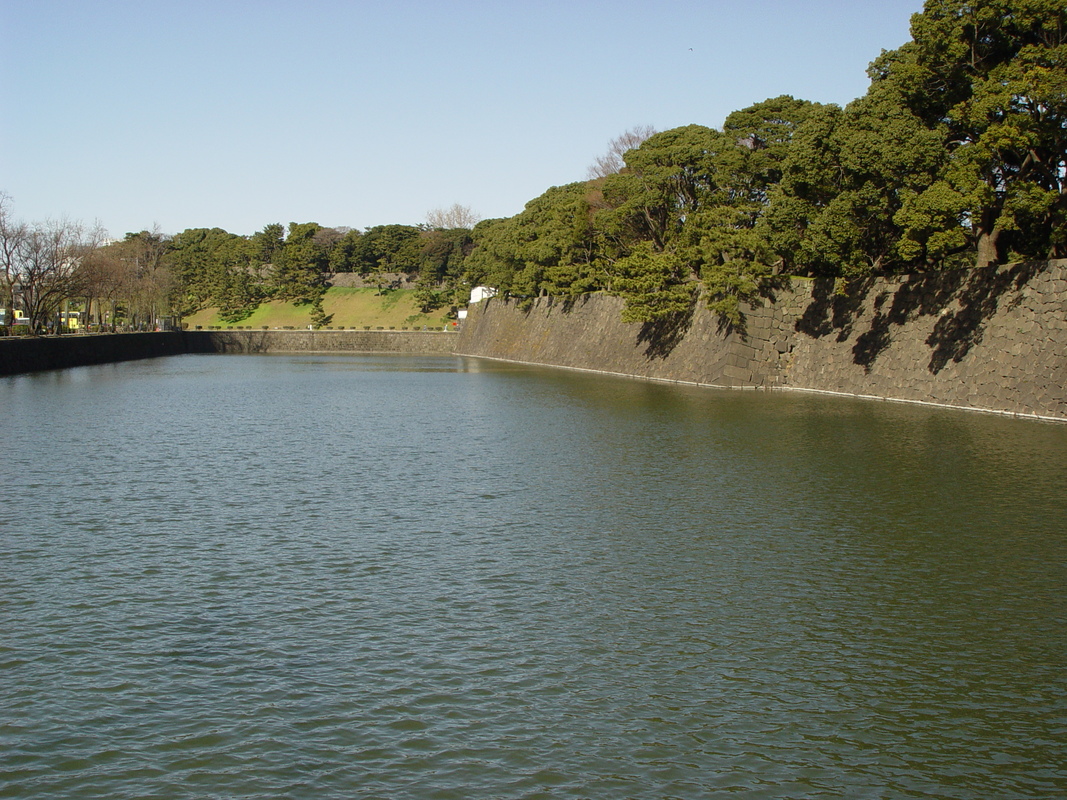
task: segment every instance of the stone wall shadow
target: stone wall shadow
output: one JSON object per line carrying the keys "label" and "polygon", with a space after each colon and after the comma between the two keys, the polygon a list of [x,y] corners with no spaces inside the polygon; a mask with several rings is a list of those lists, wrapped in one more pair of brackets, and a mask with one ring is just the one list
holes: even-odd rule
{"label": "stone wall shadow", "polygon": [[687,309],[655,320],[643,323],[637,337],[637,343],[646,345],[644,354],[651,359],[666,359],[685,337],[692,325],[699,299],[695,292]]}
{"label": "stone wall shadow", "polygon": [[887,291],[882,291],[874,298],[874,307],[875,313],[869,329],[858,336],[852,350],[854,363],[863,366],[865,372],[869,373],[872,365],[880,353],[884,351],[891,343],[890,326],[893,321],[895,303],[891,305],[889,309],[885,309],[885,304],[891,293]]}
{"label": "stone wall shadow", "polygon": [[[892,342],[892,326],[901,326],[916,316],[936,314],[949,302],[958,289],[965,273],[961,270],[905,277],[895,290],[885,289],[876,296],[873,302],[874,314],[869,328],[858,336],[852,352],[854,363],[861,366],[869,373],[875,360]],[[892,302],[886,305],[891,296]]]}
{"label": "stone wall shadow", "polygon": [[[809,304],[795,326],[796,331],[815,338],[835,335],[838,342],[844,342],[854,334],[863,309],[870,300],[870,294],[880,283],[881,287],[871,303],[874,313],[868,326],[857,337],[852,351],[854,363],[869,371],[876,360],[892,343],[892,330],[919,316],[941,315],[926,342],[932,349],[929,371],[936,374],[950,361],[960,361],[982,338],[986,323],[996,311],[1003,293],[1021,288],[1043,267],[1043,262],[1024,262],[1005,268],[947,270],[906,277],[896,288],[884,286],[884,279],[866,278],[852,282],[845,294],[835,294],[833,279],[816,279]],[[946,315],[945,310],[953,300],[959,300],[960,310]]]}
{"label": "stone wall shadow", "polygon": [[246,352],[252,354],[260,354],[269,352],[269,336],[268,332],[262,331],[256,332],[248,332],[246,340]]}
{"label": "stone wall shadow", "polygon": [[791,277],[784,275],[771,275],[763,278],[760,282],[756,295],[758,299],[767,301],[773,305],[778,299],[778,293],[782,291],[791,291],[793,288],[793,283]]}
{"label": "stone wall shadow", "polygon": [[817,339],[837,331],[837,341],[846,341],[852,333],[855,323],[871,289],[875,283],[875,278],[868,277],[851,281],[846,293],[836,293],[835,288],[835,280],[831,278],[819,278],[814,281],[811,302],[795,325],[795,330]]}
{"label": "stone wall shadow", "polygon": [[270,351],[269,338],[269,333],[261,331],[250,332],[238,331],[224,331],[211,334],[211,340],[215,352],[229,354],[233,353],[246,354],[262,354]]}
{"label": "stone wall shadow", "polygon": [[265,331],[183,331],[186,353],[214,353],[223,354],[242,353],[259,354],[271,352],[271,332]]}
{"label": "stone wall shadow", "polygon": [[954,313],[941,316],[925,343],[933,349],[928,367],[931,373],[937,374],[951,361],[960,362],[974,346],[982,341],[986,324],[997,310],[1002,296],[1008,291],[1018,291],[1036,275],[1045,266],[1045,262],[1022,262],[1007,268],[994,268],[969,271],[958,297],[960,308]]}

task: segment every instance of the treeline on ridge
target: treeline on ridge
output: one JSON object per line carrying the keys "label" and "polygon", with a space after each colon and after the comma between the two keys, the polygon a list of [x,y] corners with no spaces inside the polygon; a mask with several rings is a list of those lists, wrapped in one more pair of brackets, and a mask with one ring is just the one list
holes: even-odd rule
{"label": "treeline on ridge", "polygon": [[[312,306],[312,321],[322,325],[328,321],[321,307],[331,273],[359,273],[382,289],[388,288],[387,274],[404,273],[417,278],[416,300],[426,312],[454,303],[454,294],[462,281],[464,260],[473,247],[469,228],[436,228],[396,224],[378,226],[363,230],[326,228],[316,223],[292,223],[287,227],[272,223],[248,238],[216,229],[188,229],[162,243],[162,258],[175,280],[183,315],[205,307],[217,307],[223,320],[240,321],[265,300],[282,300]],[[138,247],[146,233],[126,238]]]}
{"label": "treeline on ridge", "polygon": [[272,224],[247,237],[216,229],[187,230],[172,237],[142,232],[94,251],[97,272],[153,276],[156,295],[181,314],[216,306],[226,320],[238,321],[268,298],[309,304],[323,323],[322,300],[331,272],[354,272],[372,278],[399,271],[415,277],[423,310],[462,304],[470,287],[484,283],[512,297],[569,296],[600,290],[622,296],[628,321],[650,321],[689,310],[701,299],[731,322],[739,322],[741,305],[783,276],[833,277],[843,285],[867,275],[961,268],[1067,256],[1067,8],[1062,0],[928,0],[911,21],[911,40],[896,50],[883,52],[869,67],[869,91],[843,108],[780,96],[731,113],[719,130],[694,124],[657,133],[649,129],[633,130],[615,142],[627,145],[599,160],[589,179],[550,188],[513,217],[475,222],[469,213],[446,214],[424,226],[385,225],[363,230],[325,228],[315,223]]}

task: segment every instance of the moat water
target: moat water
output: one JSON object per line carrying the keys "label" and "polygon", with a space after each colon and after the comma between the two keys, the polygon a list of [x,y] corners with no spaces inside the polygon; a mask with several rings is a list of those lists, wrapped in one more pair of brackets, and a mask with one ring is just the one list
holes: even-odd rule
{"label": "moat water", "polygon": [[1067,426],[939,409],[811,396],[707,390],[462,359],[457,357],[305,356],[185,356],[0,379],[0,797],[97,798],[866,798],[1045,798],[1067,795]]}

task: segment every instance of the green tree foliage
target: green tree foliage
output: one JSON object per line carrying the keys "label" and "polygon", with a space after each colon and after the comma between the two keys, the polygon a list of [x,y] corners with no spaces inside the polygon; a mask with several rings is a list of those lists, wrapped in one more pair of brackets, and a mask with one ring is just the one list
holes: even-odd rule
{"label": "green tree foliage", "polygon": [[884,94],[874,91],[843,110],[835,106],[820,107],[797,129],[782,168],[782,178],[771,198],[767,219],[773,249],[788,271],[802,274],[854,276],[893,269],[910,260],[897,251],[901,230],[895,218],[908,194],[920,191],[934,180],[944,156],[939,134],[924,127],[919,119]]}
{"label": "green tree foliage", "polygon": [[419,235],[418,267],[420,276],[435,283],[460,276],[463,270],[465,258],[473,249],[473,241],[470,230],[459,228],[454,229],[422,231]]}
{"label": "green tree foliage", "polygon": [[361,240],[364,246],[364,257],[366,266],[362,271],[369,273],[376,272],[403,272],[414,271],[417,267],[418,239],[420,230],[417,226],[395,224],[377,226],[367,229]]}
{"label": "green tree foliage", "polygon": [[474,226],[471,232],[473,247],[471,254],[465,259],[464,268],[466,280],[472,285],[491,285],[505,295],[510,293],[514,271],[514,261],[511,256],[513,249],[509,241],[515,228],[512,218],[482,220]]}
{"label": "green tree foliage", "polygon": [[704,126],[692,125],[653,135],[624,156],[625,168],[603,179],[600,185],[603,201],[595,220],[604,244],[602,256],[609,276],[608,288],[626,298],[625,319],[647,321],[673,314],[689,301],[702,260],[699,236],[694,229],[696,217],[716,193],[715,159],[725,150],[736,147],[727,135]]}
{"label": "green tree foliage", "polygon": [[844,109],[820,108],[795,133],[765,220],[775,254],[790,272],[848,277],[867,273],[997,263],[1011,257],[1050,257],[1065,252],[1065,154],[1067,150],[1067,17],[1063,3],[1044,0],[931,0],[912,20],[912,41],[895,51],[885,52],[871,66],[872,85],[866,95]]}
{"label": "green tree foliage", "polygon": [[907,189],[898,222],[903,229],[902,254],[915,258],[937,259],[956,250],[975,252],[978,265],[1002,262],[1010,256],[1039,258],[1067,255],[1067,6],[1060,0],[928,0],[922,13],[912,17],[912,41],[896,51],[884,54],[872,66],[872,92],[891,93],[929,129],[940,133],[947,158],[935,181],[920,189]]}
{"label": "green tree foliage", "polygon": [[781,182],[784,165],[789,155],[796,129],[821,108],[816,104],[786,96],[778,96],[733,113],[724,121],[723,132],[728,142],[717,153],[712,163],[716,191],[694,215],[689,226],[690,246],[699,253],[700,273],[708,306],[734,324],[740,323],[740,301],[754,301],[768,275],[781,266],[773,251],[768,231],[762,223],[774,189]]}
{"label": "green tree foliage", "polygon": [[423,313],[429,313],[456,300],[461,301],[462,297],[457,298],[461,286],[470,287],[463,281],[465,260],[473,249],[473,241],[470,230],[462,228],[426,230],[420,233],[419,270],[416,299]]}
{"label": "green tree foliage", "polygon": [[320,295],[312,301],[312,304],[310,316],[313,327],[320,328],[329,325],[333,318],[333,314],[326,314],[323,305],[323,296]]}
{"label": "green tree foliage", "polygon": [[614,289],[626,302],[622,315],[623,322],[649,322],[685,313],[691,308],[697,286],[691,279],[691,269],[672,250],[657,251],[652,242],[644,241],[636,245],[629,254],[617,262]]}
{"label": "green tree foliage", "polygon": [[349,229],[343,233],[340,239],[336,241],[330,252],[329,265],[331,271],[341,273],[359,273],[363,264],[362,259],[362,235],[360,231],[353,229]]}
{"label": "green tree foliage", "polygon": [[264,257],[274,258],[263,249],[264,242],[259,233],[250,240],[217,228],[211,229],[189,229],[175,236],[169,241],[165,258],[176,278],[176,302],[184,315],[206,306],[218,307],[224,319],[234,322],[246,317],[262,299],[260,268]]}
{"label": "green tree foliage", "polygon": [[[771,271],[771,255],[765,232],[757,227],[768,202],[770,190],[778,179],[794,129],[811,111],[812,104],[781,96],[731,115],[722,132],[694,125],[657,134],[626,154],[626,168],[601,182],[605,208],[595,219],[607,244],[604,250],[605,259],[618,259],[613,273],[623,279],[610,287],[625,285],[629,308],[641,308],[640,315],[647,318],[661,308],[663,316],[674,313],[672,302],[664,302],[663,278],[685,284],[701,278],[709,305],[736,323],[741,300],[754,298],[763,277]],[[639,298],[641,282],[634,283],[634,268],[639,272],[652,268],[659,279],[648,284],[651,294],[644,303]],[[650,258],[650,254],[663,254],[664,258]]]}
{"label": "green tree foliage", "polygon": [[579,182],[552,188],[526,204],[524,211],[509,219],[484,221],[476,225],[471,235],[475,246],[466,264],[470,284],[486,283],[513,295],[532,297],[542,294],[573,295],[599,288],[596,253],[597,245],[591,219],[591,203],[596,194],[587,183]]}
{"label": "green tree foliage", "polygon": [[251,236],[251,252],[253,265],[259,268],[270,267],[279,256],[284,246],[285,228],[281,223],[273,223],[267,225],[260,231]]}
{"label": "green tree foliage", "polygon": [[[512,219],[491,221],[474,230],[477,247],[467,263],[471,276],[517,295],[603,288],[626,296],[629,318],[648,320],[677,310],[675,287],[699,286],[711,307],[737,322],[742,300],[753,300],[773,273],[832,276],[847,279],[868,274],[1067,255],[1067,8],[1061,0],[927,0],[923,12],[912,18],[912,42],[882,55],[870,66],[870,91],[844,108],[814,104],[782,95],[729,115],[720,131],[694,124],[652,135],[623,154],[623,165],[599,172],[588,184],[552,189]],[[567,210],[558,192],[584,198],[584,213],[560,214]],[[566,239],[564,220],[582,221],[579,233]],[[560,242],[580,243],[585,255],[577,260]]]}
{"label": "green tree foliage", "polygon": [[646,140],[640,147],[625,153],[626,169],[603,180],[602,190],[604,199],[610,210],[599,217],[606,234],[623,251],[631,243],[646,241],[658,252],[677,245],[686,220],[705,203],[715,191],[714,159],[723,149],[733,146],[730,137],[698,124],[659,133]]}
{"label": "green tree foliage", "polygon": [[300,304],[313,303],[321,298],[328,286],[329,251],[320,234],[324,229],[316,223],[290,223],[284,245],[279,256],[275,257],[271,279],[271,287],[274,297]]}
{"label": "green tree foliage", "polygon": [[731,113],[724,122],[722,130],[749,153],[745,172],[752,177],[746,194],[750,199],[766,201],[770,189],[782,180],[782,166],[788,155],[795,130],[819,109],[820,105],[786,95],[782,95]]}

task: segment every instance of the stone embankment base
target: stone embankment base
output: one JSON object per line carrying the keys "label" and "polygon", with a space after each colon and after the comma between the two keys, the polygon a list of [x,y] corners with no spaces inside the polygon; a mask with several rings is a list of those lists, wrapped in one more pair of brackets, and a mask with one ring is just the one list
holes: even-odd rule
{"label": "stone embankment base", "polygon": [[543,297],[528,307],[496,298],[473,305],[455,347],[457,354],[720,387],[789,389],[911,402],[1067,421],[1067,260],[857,281],[840,293],[832,281],[793,280],[767,293],[761,302],[745,308],[743,327],[730,329],[699,303],[687,314],[654,325],[621,323],[622,300],[604,295],[589,295],[568,301]]}

